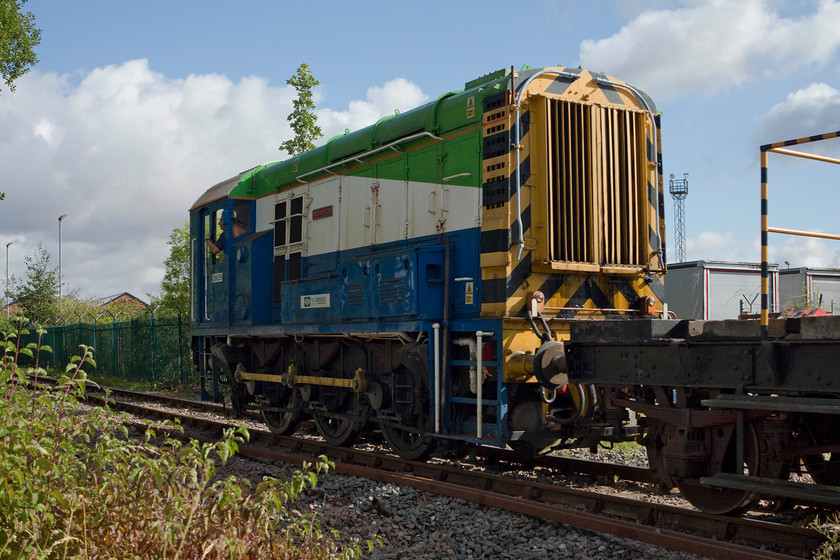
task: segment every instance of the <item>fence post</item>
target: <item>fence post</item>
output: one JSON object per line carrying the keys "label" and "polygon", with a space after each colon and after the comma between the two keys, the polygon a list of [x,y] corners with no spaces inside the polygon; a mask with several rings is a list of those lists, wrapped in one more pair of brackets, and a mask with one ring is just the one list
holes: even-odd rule
{"label": "fence post", "polygon": [[185,382],[183,367],[183,351],[182,328],[182,315],[178,312],[177,331],[177,335],[176,339],[178,348],[178,362],[179,376],[181,383]]}
{"label": "fence post", "polygon": [[[76,333],[77,343],[80,343],[82,338],[82,319],[86,311],[81,315],[77,312],[74,311],[74,313],[77,317],[76,330],[75,328]],[[66,367],[66,363],[71,363],[69,361],[70,357],[66,356],[66,348],[67,344],[66,339],[66,332],[65,335],[65,358],[66,362],[64,365],[63,363],[62,368]]]}
{"label": "fence post", "polygon": [[153,310],[150,314],[150,330],[151,346],[152,368],[152,382],[156,381],[156,362],[155,339],[155,332],[154,313]]}
{"label": "fence post", "polygon": [[67,318],[62,317],[61,355],[61,359],[59,361],[59,356],[55,352],[56,367],[63,370],[65,366],[65,359],[67,342],[66,340],[67,336],[66,329]]}
{"label": "fence post", "polygon": [[[112,355],[112,360],[111,375],[116,378],[122,368],[119,368],[117,348],[117,335],[116,324],[118,316],[122,313],[122,309],[115,314],[109,309],[104,310],[112,317],[111,329],[112,333],[111,339]],[[104,355],[104,350],[102,354]]]}
{"label": "fence post", "polygon": [[[98,315],[94,316],[91,314],[94,320],[93,346],[94,348],[94,357],[97,358],[99,357],[99,350],[98,323],[98,319],[105,313],[99,313]],[[96,361],[97,365],[99,363],[98,358]],[[96,370],[100,369],[97,366]]]}
{"label": "fence post", "polygon": [[51,358],[47,358],[47,363],[52,365],[52,367],[57,367],[57,354],[59,350],[57,338],[59,328],[56,320],[51,331],[51,347],[53,350]]}

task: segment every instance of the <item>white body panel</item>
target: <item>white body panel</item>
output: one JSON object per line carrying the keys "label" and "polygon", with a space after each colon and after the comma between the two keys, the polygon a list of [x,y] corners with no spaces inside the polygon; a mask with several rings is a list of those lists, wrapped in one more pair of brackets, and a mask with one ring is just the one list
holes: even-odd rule
{"label": "white body panel", "polygon": [[[256,225],[258,231],[272,230],[274,220],[274,204],[305,194],[304,211],[304,255],[309,256],[356,249],[451,231],[480,227],[481,205],[481,192],[480,188],[343,176],[335,176],[325,179],[257,200]],[[449,208],[458,208],[459,212],[450,212]]]}

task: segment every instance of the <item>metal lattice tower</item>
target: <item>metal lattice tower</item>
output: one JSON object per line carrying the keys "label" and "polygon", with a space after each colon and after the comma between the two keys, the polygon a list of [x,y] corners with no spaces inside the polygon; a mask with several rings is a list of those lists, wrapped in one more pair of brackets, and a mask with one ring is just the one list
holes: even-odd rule
{"label": "metal lattice tower", "polygon": [[670,174],[669,191],[674,200],[674,220],[676,239],[676,262],[685,262],[685,219],[684,202],[688,192],[688,173],[684,173],[683,179],[675,179],[674,174]]}

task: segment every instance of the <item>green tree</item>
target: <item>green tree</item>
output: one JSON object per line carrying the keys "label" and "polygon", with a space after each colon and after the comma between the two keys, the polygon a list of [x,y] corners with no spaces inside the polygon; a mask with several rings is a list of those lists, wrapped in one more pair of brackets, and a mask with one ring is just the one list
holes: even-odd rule
{"label": "green tree", "polygon": [[0,0],[0,72],[6,84],[10,91],[15,92],[14,81],[29,71],[39,61],[33,49],[41,42],[41,30],[35,27],[35,19],[31,12],[23,12],[22,9],[27,0]]}
{"label": "green tree", "polygon": [[25,282],[13,277],[10,280],[10,289],[13,299],[19,303],[19,312],[34,323],[47,324],[56,318],[58,311],[59,276],[57,268],[49,268],[50,253],[39,243],[35,254],[24,257],[24,261],[27,269]]}
{"label": "green tree", "polygon": [[159,298],[149,294],[154,312],[159,315],[179,315],[188,316],[190,301],[190,265],[189,242],[189,223],[185,222],[182,227],[175,227],[171,233],[168,243],[170,247],[170,255],[165,261],[165,274],[161,284],[161,292]]}
{"label": "green tree", "polygon": [[292,156],[311,150],[316,146],[312,143],[323,135],[321,130],[317,123],[317,116],[314,112],[315,106],[312,97],[312,88],[320,83],[313,77],[307,64],[302,62],[294,76],[287,80],[287,84],[293,86],[298,94],[297,99],[293,102],[294,110],[288,115],[287,119],[291,124],[295,137],[282,143],[280,147]]}

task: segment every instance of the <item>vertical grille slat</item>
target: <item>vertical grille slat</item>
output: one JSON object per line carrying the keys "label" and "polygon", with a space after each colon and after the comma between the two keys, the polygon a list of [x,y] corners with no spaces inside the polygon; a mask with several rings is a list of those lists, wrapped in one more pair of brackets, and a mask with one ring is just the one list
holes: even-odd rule
{"label": "vertical grille slat", "polygon": [[548,200],[551,223],[548,228],[548,247],[550,260],[616,265],[642,265],[646,254],[642,249],[645,211],[642,207],[646,185],[645,118],[643,113],[608,107],[548,99],[546,113],[546,160],[548,164],[549,189]]}

